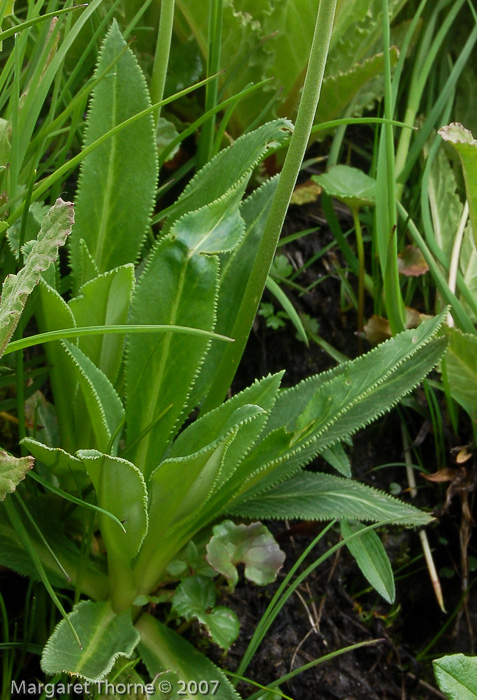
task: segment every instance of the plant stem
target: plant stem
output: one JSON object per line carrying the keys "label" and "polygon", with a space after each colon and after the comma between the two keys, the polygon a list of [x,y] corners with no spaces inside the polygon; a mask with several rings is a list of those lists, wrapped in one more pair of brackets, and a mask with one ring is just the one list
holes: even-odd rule
{"label": "plant stem", "polygon": [[[209,26],[208,47],[207,70],[207,77],[217,74],[220,68],[222,33],[222,20],[223,0],[209,0]],[[215,125],[216,121],[216,115],[214,112],[203,126],[200,138],[196,168],[198,169],[205,165],[211,158],[213,154]],[[206,84],[205,107],[205,114],[216,107],[218,100],[218,77]]]}
{"label": "plant stem", "polygon": [[286,214],[310,135],[320,95],[324,71],[329,47],[337,0],[321,0],[319,4],[309,62],[297,116],[296,124],[268,217],[264,229],[262,238],[250,276],[250,281],[245,291],[232,333],[235,342],[232,350],[227,348],[202,409],[204,413],[222,402],[225,397],[242,356],[263,291],[276,248]]}
{"label": "plant stem", "polygon": [[[169,59],[174,14],[175,0],[162,0],[158,32],[154,62],[150,88],[151,100],[152,104],[162,101],[163,97]],[[155,113],[155,122],[157,127],[160,116],[160,106]]]}
{"label": "plant stem", "polygon": [[364,322],[364,300],[365,278],[365,261],[363,239],[361,226],[359,216],[359,210],[356,206],[352,211],[353,220],[355,228],[358,259],[359,264],[358,283],[358,331],[360,334],[363,330]]}

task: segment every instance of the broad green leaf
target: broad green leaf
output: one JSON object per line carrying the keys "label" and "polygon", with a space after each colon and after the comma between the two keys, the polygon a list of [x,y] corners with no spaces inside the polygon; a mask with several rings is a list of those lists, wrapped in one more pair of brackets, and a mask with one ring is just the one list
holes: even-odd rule
{"label": "broad green leaf", "polygon": [[439,687],[449,700],[477,700],[477,657],[471,657],[459,654],[445,656],[433,661],[434,671]]}
{"label": "broad green leaf", "polygon": [[[82,395],[76,397],[76,413],[77,447],[86,449],[95,447],[104,453],[116,449],[120,436],[120,428],[124,421],[124,409],[120,399],[107,377],[78,347],[67,341],[61,341],[65,351],[65,357],[70,361],[70,374],[75,375],[81,389]],[[94,433],[95,445],[91,441],[90,432]]]}
{"label": "broad green leaf", "polygon": [[289,136],[292,126],[288,120],[280,119],[265,124],[255,130],[240,137],[229,147],[221,151],[204,166],[192,179],[188,184],[174,206],[166,222],[164,231],[169,231],[173,225],[182,215],[206,206],[223,196],[243,178],[245,174],[250,175],[252,170],[266,155],[269,149],[280,144]]}
{"label": "broad green leaf", "polygon": [[469,130],[465,129],[462,124],[457,123],[453,123],[449,125],[442,127],[438,132],[441,137],[455,148],[460,158],[463,170],[470,217],[475,239],[477,246],[477,141]]}
{"label": "broad green leaf", "polygon": [[[128,319],[128,313],[135,281],[134,274],[134,266],[130,263],[98,276],[83,285],[79,291],[79,295],[70,301],[69,305],[78,327],[106,325],[119,325],[126,324]],[[122,360],[124,337],[119,335],[92,336],[81,338],[79,342],[79,347],[99,369],[101,369],[112,384],[116,380]]]}
{"label": "broad green leaf", "polygon": [[358,209],[363,206],[369,206],[374,205],[376,197],[376,181],[359,169],[345,165],[336,165],[324,174],[312,177],[329,195],[338,199],[346,204],[353,210]]}
{"label": "broad green leaf", "polygon": [[[245,232],[238,246],[230,253],[221,255],[219,292],[217,302],[217,318],[215,330],[230,337],[247,286],[251,280],[242,271],[251,269],[261,240],[263,230],[279,178],[272,178],[259,188],[243,201],[240,212],[245,224]],[[213,379],[223,361],[224,349],[219,343],[213,343],[208,352],[192,394],[200,399],[208,394]]]}
{"label": "broad green leaf", "polygon": [[429,198],[434,234],[439,248],[444,252],[446,260],[450,261],[455,238],[463,208],[460,198],[457,192],[457,183],[454,171],[444,148],[440,147],[432,166],[429,181]]}
{"label": "broad green leaf", "polygon": [[161,680],[169,680],[167,697],[171,700],[181,700],[180,689],[176,679],[183,681],[187,685],[191,680],[196,682],[200,679],[209,684],[208,696],[221,700],[239,700],[239,696],[233,688],[224,673],[194,647],[174,631],[163,624],[148,614],[143,614],[135,624],[141,638],[138,647],[138,651],[145,664],[151,677],[161,674],[158,680],[158,688],[161,689]]}
{"label": "broad green leaf", "polygon": [[[101,273],[137,259],[146,233],[155,195],[157,172],[157,154],[153,116],[149,114],[106,141],[85,158],[82,165],[76,202],[76,225],[71,239],[70,258],[77,289],[87,280],[81,276],[77,258],[80,240],[84,240],[98,268]],[[113,70],[95,87],[88,115],[84,146],[89,145],[119,124],[151,105],[144,77],[132,51],[128,48],[116,62]],[[127,45],[114,21],[101,48],[95,75],[101,75]]]}
{"label": "broad green leaf", "polygon": [[88,481],[84,466],[81,460],[58,447],[50,447],[32,438],[27,437],[20,442],[31,452],[34,457],[47,467],[50,473],[55,475],[63,487],[72,490],[78,490],[87,485]]}
{"label": "broad green leaf", "polygon": [[174,225],[171,232],[172,239],[179,239],[190,249],[190,255],[201,254],[213,254],[232,251],[237,245],[244,231],[244,223],[239,212],[239,207],[248,179],[247,174],[227,191],[224,196],[209,204],[197,210],[184,214]]}
{"label": "broad green leaf", "polygon": [[[75,429],[73,401],[78,385],[75,374],[70,371],[70,366],[63,347],[60,342],[52,342],[45,345],[45,354],[50,367],[49,376],[57,414],[60,418],[59,423],[60,437],[62,448],[68,452],[74,452],[77,448]],[[42,280],[39,286],[39,291],[36,317],[40,332],[45,332],[75,327],[74,317],[68,305],[55,289]]]}
{"label": "broad green leaf", "polygon": [[[354,98],[358,98],[353,107],[353,116],[358,116],[375,101],[382,98],[384,94],[384,53],[378,53],[360,62],[354,62],[343,72],[328,74],[324,79],[319,103],[315,119],[315,125],[335,119],[343,114]],[[400,55],[395,46],[391,47],[390,54],[391,67],[396,64]]]}
{"label": "broad green leaf", "polygon": [[48,212],[43,221],[37,240],[33,244],[22,269],[15,275],[8,275],[3,284],[0,308],[0,357],[4,352],[8,343],[15,330],[28,297],[39,282],[43,271],[47,270],[58,254],[58,248],[64,245],[66,238],[70,234],[74,219],[73,204],[58,199]]}
{"label": "broad green leaf", "polygon": [[[222,18],[221,66],[227,70],[223,88],[224,95],[235,95],[248,84],[267,77],[274,77],[273,81],[251,96],[240,101],[235,108],[229,124],[232,134],[241,134],[259,115],[263,119],[279,114],[294,117],[308,60],[317,10],[316,0],[299,0],[276,3],[269,0],[235,0],[224,4]],[[382,71],[382,58],[374,56],[381,50],[382,18],[382,0],[347,0],[338,3],[328,59],[326,77],[336,76],[336,83],[328,88],[324,81],[322,106],[325,111],[328,104],[332,106],[331,111],[321,113],[318,108],[317,121],[331,118],[344,109],[364,85],[366,92],[363,102],[367,105],[372,98],[381,97],[383,89],[381,85],[368,87],[365,82]],[[207,14],[195,0],[177,0],[178,13],[175,28],[180,38],[184,40],[193,34],[202,54],[206,58],[208,30]],[[389,0],[390,19],[394,18],[407,0]],[[363,60],[370,56],[369,65]],[[351,70],[358,64],[353,75]]]}
{"label": "broad green leaf", "polygon": [[116,516],[124,524],[125,532],[113,521],[105,516],[100,516],[101,528],[102,535],[106,545],[110,569],[123,564],[128,565],[137,553],[148,531],[147,496],[146,486],[141,472],[131,463],[124,459],[103,454],[80,450],[77,454],[78,458],[82,460],[94,486],[99,506]]}
{"label": "broad green leaf", "polygon": [[188,621],[195,618],[206,627],[213,641],[224,649],[228,649],[236,639],[239,633],[239,622],[235,613],[231,610],[222,606],[215,607],[216,598],[215,582],[208,578],[196,575],[185,578],[178,586],[172,600],[172,607],[178,615]]}
{"label": "broad green leaf", "polygon": [[230,586],[234,588],[238,581],[237,564],[245,564],[244,574],[247,579],[259,585],[266,585],[275,581],[278,573],[282,567],[285,559],[285,555],[269,531],[262,523],[258,522],[249,525],[237,524],[229,520],[221,523],[213,528],[213,536],[207,546],[207,560],[212,567],[227,578]]}
{"label": "broad green leaf", "polygon": [[270,375],[260,380],[256,380],[253,384],[218,407],[202,416],[197,420],[191,423],[177,438],[170,449],[169,457],[185,456],[197,452],[213,442],[221,435],[226,433],[241,420],[237,413],[238,409],[252,405],[260,407],[267,413],[272,409],[277,396],[283,371],[274,375]]}
{"label": "broad green leaf", "polygon": [[450,341],[445,357],[446,368],[451,395],[464,409],[470,416],[475,427],[477,423],[477,368],[476,364],[477,344],[477,336],[466,334],[454,328],[449,328],[447,331]]}
{"label": "broad green leaf", "polygon": [[[371,530],[345,542],[348,548],[355,559],[362,573],[371,585],[388,603],[392,604],[395,599],[395,589],[393,573],[388,556],[377,533]],[[344,540],[364,528],[360,524],[342,520],[341,525],[341,532]]]}
{"label": "broad green leaf", "polygon": [[422,323],[418,329],[406,331],[383,343],[367,354],[351,362],[342,364],[330,371],[305,380],[296,386],[281,393],[273,409],[264,434],[230,480],[228,495],[233,498],[251,488],[249,495],[255,495],[295,472],[323,450],[350,436],[389,409],[418,383],[433,368],[444,352],[447,342],[445,338],[434,338],[443,319],[444,312],[437,317]]}
{"label": "broad green leaf", "polygon": [[342,519],[377,522],[383,521],[415,526],[428,524],[432,520],[431,516],[380,491],[352,480],[327,474],[303,472],[251,499],[241,503],[229,511],[230,514],[249,518],[258,518],[287,519],[296,518],[308,520],[323,520]]}
{"label": "broad green leaf", "polygon": [[[477,300],[477,248],[473,234],[472,227],[469,222],[465,229],[462,244],[459,263],[460,268],[464,281],[464,283],[472,298]],[[467,301],[461,296],[463,305],[473,322],[477,323],[477,315],[475,308],[471,309]]]}
{"label": "broad green leaf", "polygon": [[[190,390],[210,341],[199,337],[181,337],[171,333],[159,339],[154,336],[133,336],[129,338],[126,360],[126,374],[128,398],[127,419],[128,457],[148,476],[161,461],[166,446],[186,415]],[[176,324],[213,331],[215,315],[214,309],[218,270],[217,257],[207,255],[190,255],[190,251],[181,241],[164,238],[156,245],[147,265],[136,286],[130,322],[136,324]]]}
{"label": "broad green leaf", "polygon": [[77,676],[87,681],[102,680],[112,668],[117,658],[121,656],[130,658],[139,640],[139,635],[133,626],[130,609],[118,615],[113,611],[109,602],[82,601],[76,605],[69,615],[70,620],[80,638],[82,645],[80,649],[70,629],[64,620],[59,623],[47,643],[42,654],[41,665],[43,672],[53,675],[64,672]]}
{"label": "broad green leaf", "polygon": [[10,455],[4,451],[0,451],[0,501],[4,500],[8,493],[13,493],[18,485],[25,477],[28,471],[33,468],[34,459],[30,456],[18,458]]}
{"label": "broad green leaf", "polygon": [[209,498],[215,483],[218,479],[226,451],[236,432],[232,431],[222,437],[193,455],[169,459],[160,464],[150,477],[148,485],[150,504],[149,509],[151,521],[151,543],[155,548],[161,537],[166,538],[171,526],[190,516],[203,507]]}

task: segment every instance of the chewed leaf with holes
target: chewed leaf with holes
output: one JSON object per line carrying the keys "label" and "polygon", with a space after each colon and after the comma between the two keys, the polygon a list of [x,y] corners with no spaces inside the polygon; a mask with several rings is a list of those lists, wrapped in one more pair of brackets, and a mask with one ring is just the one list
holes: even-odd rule
{"label": "chewed leaf with holes", "polygon": [[201,624],[205,625],[212,639],[224,649],[228,649],[238,636],[239,632],[239,622],[235,613],[231,610],[222,606],[215,606],[216,600],[216,592],[215,583],[209,578],[195,575],[184,579],[177,588],[172,601],[172,606],[176,613],[188,621],[196,618]]}
{"label": "chewed leaf with holes", "polygon": [[214,535],[207,546],[207,560],[212,567],[227,578],[233,588],[238,581],[237,564],[245,564],[245,577],[249,580],[260,585],[266,585],[274,581],[285,560],[285,555],[280,548],[269,531],[262,523],[258,522],[247,525],[237,525],[231,521],[225,521],[213,528]]}
{"label": "chewed leaf with holes", "polygon": [[69,618],[81,641],[82,648],[79,648],[70,628],[64,619],[57,625],[44,650],[41,661],[42,671],[51,675],[64,672],[78,676],[86,681],[102,680],[112,668],[117,658],[121,656],[130,658],[139,640],[139,635],[133,625],[130,610],[117,614],[113,611],[109,602],[101,602],[83,601],[75,606]]}
{"label": "chewed leaf with holes", "polygon": [[15,330],[28,297],[39,282],[42,274],[57,257],[59,247],[63,246],[71,231],[74,220],[73,204],[58,199],[48,212],[43,221],[37,240],[33,242],[23,268],[15,275],[8,275],[4,281],[0,306],[0,356],[3,354],[12,335]]}
{"label": "chewed leaf with holes", "polygon": [[4,451],[0,451],[0,501],[4,500],[7,494],[14,492],[17,486],[25,477],[28,471],[33,467],[34,457],[25,457],[17,458],[8,454]]}

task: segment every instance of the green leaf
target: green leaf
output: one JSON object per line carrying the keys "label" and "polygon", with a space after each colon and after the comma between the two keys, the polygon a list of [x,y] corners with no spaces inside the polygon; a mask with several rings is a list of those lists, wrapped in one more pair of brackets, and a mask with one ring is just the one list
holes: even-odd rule
{"label": "green leaf", "polygon": [[385,521],[415,526],[428,524],[432,520],[431,516],[382,492],[353,480],[326,474],[304,472],[296,475],[261,494],[236,506],[229,510],[229,514],[250,518],[258,518],[320,520],[342,519],[377,522]]}
{"label": "green leaf", "polygon": [[139,550],[148,530],[147,497],[147,489],[141,472],[131,463],[124,459],[94,452],[89,450],[81,451],[76,454],[82,460],[94,486],[97,496],[99,506],[116,516],[119,521],[123,523],[125,531],[109,518],[104,515],[100,516],[101,530],[107,549],[110,569],[124,564],[128,566]]}
{"label": "green leaf", "polygon": [[73,205],[58,199],[48,212],[43,221],[37,240],[33,244],[22,269],[15,275],[8,275],[3,284],[0,308],[0,356],[3,354],[19,320],[27,299],[33,289],[40,281],[41,275],[57,257],[59,247],[63,246],[67,237],[70,233],[74,220]]}
{"label": "green leaf", "polygon": [[[130,336],[126,359],[126,376],[128,397],[127,420],[128,456],[148,476],[159,463],[168,443],[188,412],[188,396],[210,341],[200,337],[179,337],[173,334],[168,334],[159,340],[153,336]],[[154,249],[147,265],[136,286],[132,308],[131,323],[177,324],[213,331],[218,267],[216,256],[202,255],[190,255],[190,251],[181,241],[166,238],[160,240]]]}
{"label": "green leaf", "polygon": [[[87,280],[82,276],[84,268],[80,268],[78,254],[81,239],[83,239],[101,273],[137,259],[145,236],[154,200],[157,175],[157,154],[153,116],[147,115],[106,141],[85,158],[82,165],[76,202],[77,221],[71,241],[70,258],[77,289]],[[114,21],[101,48],[95,76],[100,75],[121,54],[111,71],[94,89],[88,116],[84,147],[89,145],[122,122],[150,106],[150,101],[145,80],[134,54],[129,48],[122,53],[126,44],[118,28]]]}
{"label": "green leaf", "polygon": [[[97,447],[100,451],[105,452],[116,449],[120,436],[119,429],[124,420],[124,409],[120,399],[112,385],[102,371],[77,347],[67,341],[61,341],[65,351],[65,356],[70,362],[70,372],[76,377],[82,392],[83,404],[80,397],[76,396],[77,429],[77,447],[86,448]],[[94,433],[96,444],[91,444],[90,431]]]}
{"label": "green leaf", "polygon": [[171,237],[184,242],[190,251],[190,255],[199,254],[213,254],[231,251],[236,247],[243,233],[244,223],[239,212],[239,207],[242,196],[249,178],[246,174],[219,199],[197,210],[184,214],[174,225],[171,231]]}
{"label": "green leaf", "polygon": [[[76,322],[76,326],[81,327],[105,325],[119,325],[126,324],[135,281],[133,264],[128,264],[102,274],[83,285],[79,291],[79,295],[69,302],[69,306],[73,313]],[[79,340],[79,347],[99,369],[101,369],[112,384],[116,380],[122,360],[124,336],[118,335],[84,337]]]}
{"label": "green leaf", "polygon": [[[388,603],[392,604],[395,599],[395,589],[393,573],[389,559],[380,539],[376,532],[371,530],[345,542],[348,548],[355,559],[362,573],[371,585]],[[344,540],[364,528],[359,523],[355,523],[344,520],[341,524],[341,532]]]}
{"label": "green leaf", "polygon": [[431,205],[432,220],[434,233],[439,248],[444,252],[446,261],[450,261],[455,237],[462,213],[463,207],[457,192],[457,183],[454,171],[444,148],[440,147],[433,163],[429,179],[429,198]]}
{"label": "green leaf", "polygon": [[167,696],[171,700],[181,700],[180,687],[177,683],[178,678],[187,685],[191,681],[198,682],[199,679],[209,684],[209,696],[213,696],[219,700],[240,700],[238,696],[223,672],[195,648],[174,631],[147,614],[143,614],[136,623],[136,629],[140,632],[141,640],[138,646],[138,651],[146,666],[151,678],[161,673],[158,688],[162,679],[170,680],[170,691]]}
{"label": "green leaf", "polygon": [[117,614],[113,611],[109,602],[82,601],[74,607],[73,612],[68,616],[81,640],[82,648],[79,648],[70,629],[64,620],[59,623],[48,641],[42,654],[41,665],[43,671],[51,675],[64,672],[78,676],[87,681],[102,680],[112,668],[117,658],[122,656],[130,658],[139,640],[139,635],[132,623],[130,610]]}
{"label": "green leaf", "polygon": [[[360,62],[354,60],[352,64],[348,66],[344,72],[334,73],[330,75],[329,70],[323,82],[321,95],[315,119],[315,124],[330,121],[342,115],[353,99],[358,98],[353,106],[353,116],[360,115],[364,108],[369,108],[373,102],[383,97],[384,93],[384,53],[378,53]],[[395,46],[390,48],[390,58],[391,66],[395,66],[399,57],[399,53]]]}
{"label": "green leaf", "polygon": [[346,204],[353,210],[365,206],[374,205],[376,197],[376,181],[357,168],[344,165],[335,165],[326,173],[312,177],[329,195],[338,199]]}
{"label": "green leaf", "polygon": [[446,695],[449,700],[477,700],[477,657],[471,657],[459,654],[445,656],[433,661],[434,672],[440,689]]}
{"label": "green leaf", "polygon": [[[237,247],[230,253],[221,255],[220,278],[216,312],[217,316],[215,331],[222,333],[231,334],[247,287],[250,282],[249,277],[242,272],[252,268],[262,236],[263,230],[279,178],[274,178],[268,181],[242,202],[240,212],[245,224],[245,232]],[[194,388],[194,394],[200,399],[208,394],[214,378],[224,360],[224,348],[218,343],[213,343],[209,349],[196,384]]]}
{"label": "green leaf", "polygon": [[469,130],[465,129],[462,124],[457,123],[453,123],[449,125],[442,127],[438,132],[441,137],[455,148],[460,158],[463,170],[470,217],[474,234],[474,238],[477,246],[477,141]]}
{"label": "green leaf", "polygon": [[226,451],[235,434],[235,430],[229,432],[198,452],[190,456],[167,459],[156,468],[148,482],[150,505],[151,529],[151,543],[156,548],[161,537],[166,538],[171,527],[185,518],[189,520],[196,512],[201,510],[210,497],[213,488],[219,477]]}
{"label": "green leaf", "polygon": [[185,456],[197,452],[208,445],[213,443],[219,436],[228,432],[233,426],[237,426],[242,421],[242,416],[237,412],[244,407],[253,405],[262,408],[265,415],[270,412],[276,400],[283,372],[281,372],[255,381],[252,385],[236,395],[215,409],[207,413],[189,425],[177,438],[171,448],[169,455],[171,457]]}
{"label": "green leaf", "polygon": [[477,342],[477,336],[463,333],[454,327],[447,330],[450,341],[445,357],[445,361],[451,395],[464,409],[470,416],[475,427],[477,424],[477,369],[476,364]]}
{"label": "green leaf", "polygon": [[178,615],[188,621],[195,618],[206,627],[213,641],[224,649],[228,649],[238,636],[239,632],[239,622],[235,613],[231,610],[222,606],[215,607],[216,599],[215,583],[209,578],[201,576],[194,576],[184,579],[178,586],[172,600],[172,607]]}
{"label": "green leaf", "polygon": [[305,380],[296,386],[281,393],[274,407],[261,440],[253,449],[237,470],[230,482],[229,497],[234,498],[250,489],[248,495],[254,495],[291,475],[323,450],[350,436],[389,409],[418,383],[432,369],[444,352],[447,342],[445,338],[434,338],[443,320],[444,312],[437,317],[422,323],[418,329],[406,331],[383,343],[367,354],[349,363],[343,363],[332,370]]}
{"label": "green leaf", "polygon": [[[45,352],[49,367],[49,375],[57,414],[59,418],[60,443],[66,452],[74,452],[77,448],[75,429],[73,398],[76,392],[78,384],[75,373],[70,372],[71,368],[62,345],[58,342],[52,342],[45,346]],[[68,305],[56,290],[41,279],[39,287],[38,302],[36,316],[40,332],[46,332],[76,327],[74,317]]]}
{"label": "green leaf", "polygon": [[292,125],[287,119],[280,119],[265,124],[255,130],[240,137],[229,147],[221,151],[204,166],[190,181],[173,207],[165,226],[165,231],[169,231],[173,224],[184,214],[205,207],[221,197],[237,184],[246,174],[250,175],[252,170],[266,155],[269,149],[279,145],[289,136]]}
{"label": "green leaf", "polygon": [[28,471],[33,468],[34,459],[30,456],[18,458],[10,455],[4,451],[0,451],[0,501],[4,500],[8,493],[13,493],[18,485],[25,477]]}
{"label": "green leaf", "polygon": [[231,521],[225,521],[213,528],[213,536],[207,546],[207,560],[212,567],[227,578],[233,589],[238,581],[237,564],[245,564],[245,578],[259,585],[266,585],[275,581],[278,573],[282,567],[285,559],[285,555],[269,531],[262,523],[258,522],[247,525],[241,524],[237,525]]}
{"label": "green leaf", "polygon": [[24,445],[33,455],[39,461],[48,468],[49,472],[57,477],[61,485],[70,490],[79,490],[87,485],[88,481],[84,466],[81,460],[62,449],[57,447],[50,447],[32,438],[27,437],[22,440],[20,444]]}
{"label": "green leaf", "polygon": [[321,452],[321,456],[334,468],[342,475],[347,477],[351,477],[351,465],[348,456],[347,456],[341,443],[337,443],[326,449]]}

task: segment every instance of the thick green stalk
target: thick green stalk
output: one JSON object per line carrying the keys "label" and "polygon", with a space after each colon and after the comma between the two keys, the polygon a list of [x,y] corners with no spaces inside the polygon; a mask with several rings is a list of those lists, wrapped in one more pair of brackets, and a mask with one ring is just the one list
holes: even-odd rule
{"label": "thick green stalk", "polygon": [[[175,4],[175,0],[162,0],[154,63],[150,86],[151,102],[154,104],[162,101],[163,97],[169,59]],[[157,125],[160,115],[160,107],[156,110],[155,119]]]}
{"label": "thick green stalk", "polygon": [[276,248],[284,220],[309,139],[320,95],[324,71],[329,47],[337,0],[321,0],[317,15],[309,62],[294,130],[268,218],[265,225],[262,238],[250,276],[250,281],[245,291],[232,333],[235,343],[227,349],[222,362],[218,368],[212,385],[203,406],[203,413],[220,404],[225,397],[242,356],[263,291]]}

